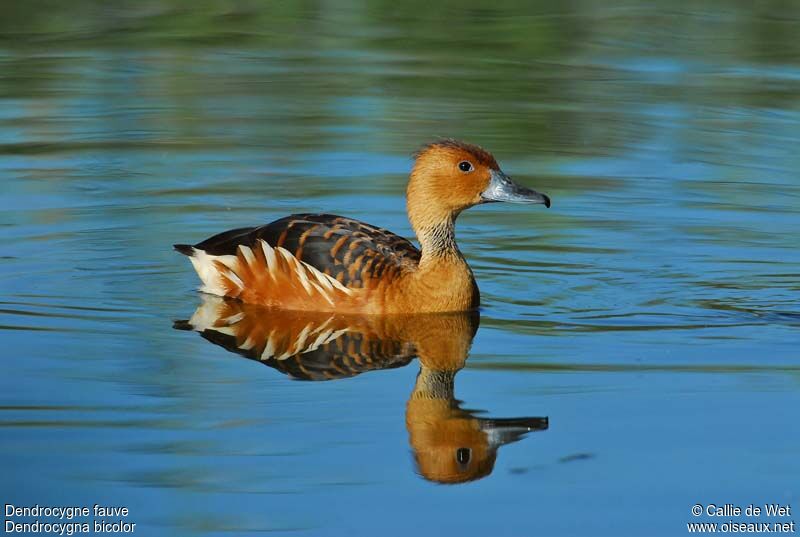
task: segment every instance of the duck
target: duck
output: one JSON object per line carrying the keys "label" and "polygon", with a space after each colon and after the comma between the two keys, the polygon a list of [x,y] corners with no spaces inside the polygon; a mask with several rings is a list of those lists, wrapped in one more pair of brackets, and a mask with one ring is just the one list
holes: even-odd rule
{"label": "duck", "polygon": [[515,182],[503,172],[492,154],[479,146],[452,139],[443,139],[427,144],[415,154],[406,192],[407,216],[420,246],[385,229],[350,218],[329,214],[294,214],[257,227],[238,228],[215,235],[194,245],[176,244],[173,249],[188,256],[202,283],[199,291],[277,309],[364,314],[398,314],[467,311],[480,307],[480,294],[473,272],[456,244],[455,223],[460,213],[473,206],[499,202],[551,205],[550,197]]}
{"label": "duck", "polygon": [[379,316],[271,309],[227,298],[206,294],[190,319],[175,321],[174,328],[195,332],[208,341],[238,355],[263,364],[294,380],[315,382],[344,380],[358,375],[408,366],[416,358],[420,367],[406,405],[405,424],[412,453],[415,473],[430,482],[441,484],[458,484],[482,479],[492,473],[500,447],[521,440],[531,433],[549,429],[549,418],[545,416],[499,418],[486,416],[481,411],[464,409],[455,395],[456,374],[465,367],[480,320],[480,313],[476,310],[460,312]]}

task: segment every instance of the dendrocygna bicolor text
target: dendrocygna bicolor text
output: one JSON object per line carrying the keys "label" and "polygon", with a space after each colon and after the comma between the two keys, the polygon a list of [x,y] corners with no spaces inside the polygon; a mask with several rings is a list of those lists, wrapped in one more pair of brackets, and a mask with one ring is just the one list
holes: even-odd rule
{"label": "dendrocygna bicolor text", "polygon": [[308,311],[333,311],[345,313],[388,314],[463,311],[478,308],[479,293],[472,271],[456,245],[454,227],[457,216],[468,207],[490,202],[512,202],[550,205],[550,199],[545,195],[517,184],[502,172],[493,156],[480,147],[453,140],[442,140],[428,145],[417,153],[407,188],[407,211],[411,225],[419,241],[419,249],[407,240],[386,230],[348,218],[326,214],[295,214],[263,226],[236,229],[216,235],[195,245],[175,244],[175,250],[188,255],[203,283],[201,291],[274,308]]}

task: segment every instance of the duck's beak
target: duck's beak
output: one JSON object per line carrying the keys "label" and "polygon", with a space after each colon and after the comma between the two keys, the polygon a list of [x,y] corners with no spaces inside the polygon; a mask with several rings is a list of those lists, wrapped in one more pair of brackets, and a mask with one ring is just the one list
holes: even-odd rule
{"label": "duck's beak", "polygon": [[507,176],[501,171],[492,169],[490,182],[487,188],[481,195],[482,202],[506,202],[517,203],[544,204],[548,209],[551,205],[550,198],[546,195],[540,193],[516,183]]}

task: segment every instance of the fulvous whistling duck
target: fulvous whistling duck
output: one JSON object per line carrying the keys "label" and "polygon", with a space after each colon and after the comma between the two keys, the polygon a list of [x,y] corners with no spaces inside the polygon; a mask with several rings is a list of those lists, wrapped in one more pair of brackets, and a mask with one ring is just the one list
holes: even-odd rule
{"label": "fulvous whistling duck", "polygon": [[472,271],[456,245],[454,228],[457,216],[468,207],[491,202],[528,203],[550,205],[550,199],[545,195],[517,184],[504,174],[491,154],[480,147],[454,140],[442,140],[428,145],[417,153],[407,188],[407,214],[420,245],[420,250],[407,240],[386,230],[348,218],[326,214],[295,214],[263,226],[236,229],[216,235],[193,246],[183,244],[175,245],[176,250],[188,256],[203,283],[202,291],[265,306],[292,310],[379,314],[463,311],[478,308],[479,293]]}
{"label": "fulvous whistling duck", "polygon": [[451,484],[479,479],[492,473],[499,446],[519,440],[527,433],[548,429],[548,417],[493,418],[477,416],[477,412],[462,409],[454,394],[455,376],[464,366],[479,323],[478,311],[420,315],[343,315],[331,312],[306,312],[269,309],[235,300],[206,295],[190,321],[176,321],[176,328],[197,331],[206,339],[231,351],[269,366],[295,379],[316,381],[341,379],[372,371],[406,366],[415,356],[419,358],[420,370],[406,406],[405,421],[417,471],[427,480]]}

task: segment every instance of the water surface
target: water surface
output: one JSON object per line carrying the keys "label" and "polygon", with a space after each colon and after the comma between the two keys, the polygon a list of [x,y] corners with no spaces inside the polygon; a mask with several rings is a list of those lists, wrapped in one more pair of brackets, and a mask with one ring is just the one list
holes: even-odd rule
{"label": "water surface", "polygon": [[[488,8],[471,2],[398,6],[390,2],[248,6],[206,0],[187,10],[179,2],[4,5],[0,10],[0,404],[0,498],[16,505],[126,505],[140,535],[297,533],[311,535],[440,535],[443,528],[466,535],[682,535],[694,503],[798,503],[800,275],[800,11],[790,2],[635,2],[600,8],[592,2],[520,2]],[[326,382],[297,380],[172,325],[202,306],[193,270],[170,245],[198,241],[221,230],[267,222],[291,212],[326,211],[354,217],[411,237],[402,196],[413,150],[440,135],[462,138],[488,147],[515,180],[551,195],[552,209],[495,205],[466,211],[459,219],[458,242],[475,271],[482,294],[481,320],[461,368],[451,368],[452,393],[443,399],[459,419],[547,417],[548,427],[500,446],[490,472],[459,484],[441,485],[421,468],[408,408],[426,366],[403,349],[402,360]]]}

